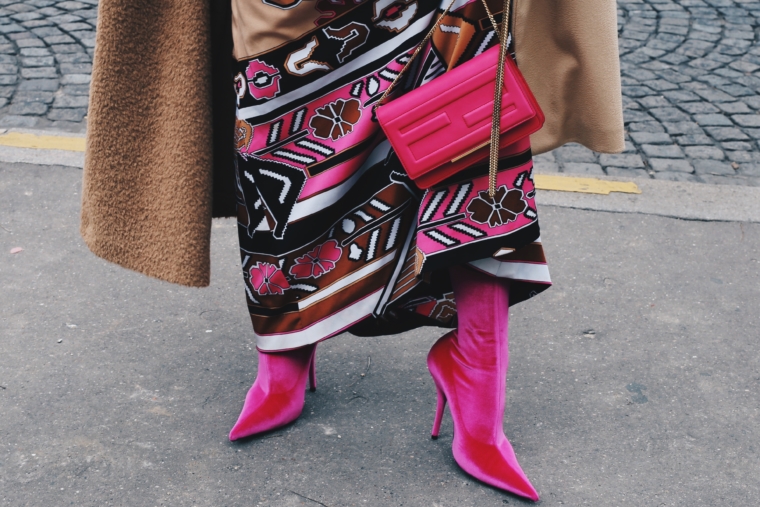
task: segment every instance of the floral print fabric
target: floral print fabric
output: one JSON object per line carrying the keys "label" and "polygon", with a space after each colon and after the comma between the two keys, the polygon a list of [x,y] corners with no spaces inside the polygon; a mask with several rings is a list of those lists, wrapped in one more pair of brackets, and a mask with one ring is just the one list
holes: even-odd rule
{"label": "floral print fabric", "polygon": [[[298,1],[300,27],[313,9],[313,25],[299,35],[239,61],[232,81],[238,100],[235,134],[239,237],[248,307],[259,349],[280,351],[313,343],[346,330],[359,334],[393,333],[421,325],[454,326],[456,309],[446,267],[469,262],[476,269],[512,280],[511,305],[536,294],[551,284],[540,242],[530,148],[527,139],[502,153],[495,198],[488,196],[487,167],[480,163],[428,192],[419,190],[406,174],[379,127],[372,108],[398,74],[441,10],[437,2],[426,0],[333,2],[329,0]],[[396,89],[398,93],[420,86],[493,46],[496,39],[482,2],[462,1],[442,20],[445,26],[422,51],[417,63]],[[260,8],[263,26],[268,12],[280,20],[296,3],[264,2]],[[498,19],[502,0],[489,0],[490,7]]]}

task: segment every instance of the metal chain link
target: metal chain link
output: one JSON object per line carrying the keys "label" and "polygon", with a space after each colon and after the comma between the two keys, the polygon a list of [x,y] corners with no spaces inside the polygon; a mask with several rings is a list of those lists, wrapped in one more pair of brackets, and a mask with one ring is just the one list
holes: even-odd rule
{"label": "metal chain link", "polygon": [[498,165],[499,158],[501,107],[504,77],[504,67],[507,50],[510,0],[504,0],[504,6],[502,20],[502,26],[500,40],[500,49],[494,97],[494,105],[492,121],[490,150],[489,165],[489,188],[488,193],[491,198],[495,197]]}

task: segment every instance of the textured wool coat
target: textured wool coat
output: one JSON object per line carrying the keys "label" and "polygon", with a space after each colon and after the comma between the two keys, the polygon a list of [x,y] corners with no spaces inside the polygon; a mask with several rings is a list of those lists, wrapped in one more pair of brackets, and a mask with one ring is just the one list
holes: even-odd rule
{"label": "textured wool coat", "polygon": [[[101,0],[91,90],[83,189],[81,232],[89,248],[96,254],[115,263],[164,280],[190,286],[208,286],[211,218],[235,215],[232,162],[235,98],[230,80],[232,47],[230,3],[222,0]],[[570,142],[579,142],[599,152],[618,152],[624,147],[615,0],[514,0],[515,18],[513,30],[518,64],[547,116],[545,127],[530,139],[536,154]]]}

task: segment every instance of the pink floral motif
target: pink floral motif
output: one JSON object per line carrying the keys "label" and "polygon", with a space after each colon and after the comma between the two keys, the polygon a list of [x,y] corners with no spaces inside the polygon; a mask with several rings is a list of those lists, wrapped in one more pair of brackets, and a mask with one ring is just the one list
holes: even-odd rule
{"label": "pink floral motif", "polygon": [[283,294],[285,290],[291,288],[285,276],[279,268],[273,264],[262,262],[258,262],[250,267],[250,282],[255,291],[261,296],[270,295],[279,295]]}
{"label": "pink floral motif", "polygon": [[341,258],[342,250],[338,245],[337,241],[333,239],[326,242],[316,247],[306,254],[296,259],[294,264],[290,269],[290,273],[295,279],[317,278],[334,269],[338,260]]}

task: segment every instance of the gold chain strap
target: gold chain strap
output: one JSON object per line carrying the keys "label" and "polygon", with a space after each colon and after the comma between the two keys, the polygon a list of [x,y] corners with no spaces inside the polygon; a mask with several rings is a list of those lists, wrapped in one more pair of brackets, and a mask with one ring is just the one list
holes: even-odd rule
{"label": "gold chain strap", "polygon": [[[489,167],[489,196],[493,198],[495,194],[496,181],[498,165],[499,149],[501,105],[504,77],[504,66],[508,41],[510,0],[504,0],[501,33],[496,22],[485,0],[482,1],[489,19],[500,42],[499,62],[497,68],[497,76],[494,99],[494,110],[492,120]],[[420,52],[433,35],[443,19],[457,0],[452,0],[417,47],[404,66],[374,106],[375,109],[383,104],[399,80],[416,58]]]}
{"label": "gold chain strap", "polygon": [[500,49],[495,88],[490,148],[489,169],[489,188],[488,193],[491,198],[495,197],[498,164],[499,158],[501,105],[503,89],[504,75],[504,68],[508,42],[508,32],[510,0],[504,0],[504,4],[501,35],[500,38]]}
{"label": "gold chain strap", "polygon": [[414,52],[399,73],[386,90],[374,106],[374,109],[382,105],[401,77],[406,71],[432,36],[444,17],[446,16],[456,1],[457,0],[452,0],[444,11],[439,17],[429,31],[418,45]]}

